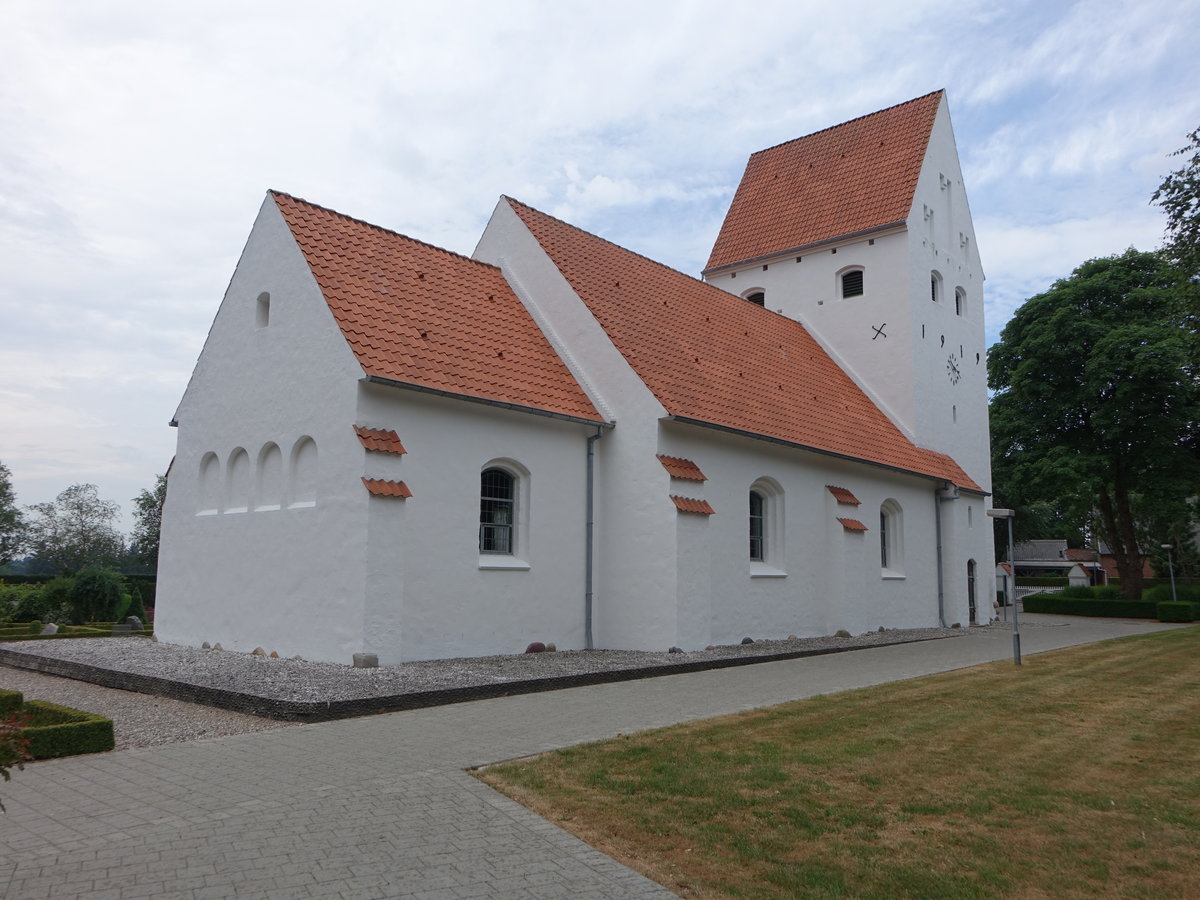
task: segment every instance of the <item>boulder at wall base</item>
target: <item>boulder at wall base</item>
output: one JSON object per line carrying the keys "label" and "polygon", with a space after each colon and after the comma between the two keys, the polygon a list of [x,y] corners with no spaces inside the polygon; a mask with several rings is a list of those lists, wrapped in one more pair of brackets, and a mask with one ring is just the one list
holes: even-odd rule
{"label": "boulder at wall base", "polygon": [[753,644],[755,639],[747,636],[742,639],[741,642],[742,645]]}
{"label": "boulder at wall base", "polygon": [[547,649],[546,645],[542,642],[538,641],[534,641],[529,644],[524,651],[526,654],[533,653],[541,653],[546,651]]}

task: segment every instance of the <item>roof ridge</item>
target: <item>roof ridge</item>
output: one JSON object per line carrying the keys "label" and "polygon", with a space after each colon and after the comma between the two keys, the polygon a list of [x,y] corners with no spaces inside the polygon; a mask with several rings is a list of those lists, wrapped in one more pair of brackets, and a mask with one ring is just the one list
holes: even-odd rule
{"label": "roof ridge", "polygon": [[275,198],[285,198],[379,232],[397,237],[410,242],[483,267],[500,271],[499,267],[494,265],[411,236],[367,221],[363,219],[343,213],[339,211],[291,194],[273,189],[268,189],[267,193]]}
{"label": "roof ridge", "polygon": [[923,95],[893,105],[879,110],[861,115],[798,137],[787,140],[751,153],[750,158],[760,155],[787,145],[806,140],[820,134],[841,128],[847,125],[887,113],[902,107],[917,103],[939,94],[944,95],[946,88],[941,88]]}
{"label": "roof ridge", "polygon": [[687,278],[697,283],[719,291],[724,295],[730,292],[717,288],[700,278],[656,260],[557,217],[538,209],[502,193],[501,198],[512,204],[518,205],[530,211],[607,244],[623,252],[628,253],[657,267]]}

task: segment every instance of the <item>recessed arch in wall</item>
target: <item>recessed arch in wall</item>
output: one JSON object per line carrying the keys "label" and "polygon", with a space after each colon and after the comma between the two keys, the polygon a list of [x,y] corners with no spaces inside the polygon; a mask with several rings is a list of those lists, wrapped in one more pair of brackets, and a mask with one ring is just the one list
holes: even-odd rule
{"label": "recessed arch in wall", "polygon": [[289,468],[287,496],[291,507],[308,507],[315,506],[317,502],[318,466],[318,452],[316,442],[310,436],[302,436],[294,444],[292,448]]}
{"label": "recessed arch in wall", "polygon": [[198,506],[197,513],[201,515],[211,515],[219,512],[221,505],[221,472],[220,461],[216,453],[209,451],[202,456],[198,472]]}
{"label": "recessed arch in wall", "polygon": [[256,327],[261,328],[269,327],[270,317],[271,298],[269,292],[261,292],[257,298],[255,311],[256,317]]}
{"label": "recessed arch in wall", "polygon": [[904,573],[904,539],[902,506],[895,499],[889,498],[880,505],[880,540],[881,568],[884,576],[898,576]]}
{"label": "recessed arch in wall", "polygon": [[248,454],[244,448],[238,447],[231,452],[226,468],[225,501],[223,507],[225,513],[236,513],[245,512],[249,509],[252,488],[251,481],[251,469]]}
{"label": "recessed arch in wall", "polygon": [[273,442],[268,442],[260,450],[257,463],[256,492],[255,508],[261,510],[279,509],[282,504],[284,487],[282,454],[279,447]]}

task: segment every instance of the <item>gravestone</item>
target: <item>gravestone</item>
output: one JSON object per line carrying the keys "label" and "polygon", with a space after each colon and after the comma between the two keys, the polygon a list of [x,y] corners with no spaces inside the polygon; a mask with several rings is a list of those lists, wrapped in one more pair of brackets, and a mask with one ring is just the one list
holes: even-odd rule
{"label": "gravestone", "polygon": [[52,622],[46,624],[40,633],[43,635],[52,635],[57,633],[59,629],[58,625]]}
{"label": "gravestone", "polygon": [[140,619],[136,616],[128,616],[125,623],[134,631],[140,631],[144,629],[144,626]]}

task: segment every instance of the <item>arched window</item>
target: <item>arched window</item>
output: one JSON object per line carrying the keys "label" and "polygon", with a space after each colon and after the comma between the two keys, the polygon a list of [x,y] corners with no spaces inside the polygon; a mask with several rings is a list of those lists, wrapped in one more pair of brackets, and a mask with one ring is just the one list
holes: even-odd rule
{"label": "arched window", "polygon": [[880,506],[880,541],[881,567],[885,575],[898,575],[903,573],[903,546],[902,509],[894,499],[888,499]]}
{"label": "arched window", "polygon": [[846,298],[864,295],[864,270],[860,268],[846,270],[840,274],[841,289],[841,297]]}
{"label": "arched window", "polygon": [[743,298],[754,304],[761,306],[765,306],[765,291],[760,288],[755,288],[743,293]]}
{"label": "arched window", "polygon": [[765,537],[766,533],[765,524],[766,499],[762,493],[752,489],[749,493],[749,556],[752,561],[762,562],[765,558]]}
{"label": "arched window", "polygon": [[752,577],[781,577],[785,575],[784,526],[784,493],[782,488],[773,478],[763,477],[758,479],[749,487],[748,498],[749,556]]}
{"label": "arched window", "polygon": [[941,299],[942,292],[941,287],[942,280],[940,275],[936,270],[931,272],[930,281],[931,300],[936,303]]}
{"label": "arched window", "polygon": [[960,316],[964,315],[966,298],[964,288],[958,287],[955,291],[955,311],[956,315]]}
{"label": "arched window", "polygon": [[479,548],[481,553],[502,554],[513,554],[515,546],[515,515],[516,479],[511,473],[499,468],[491,467],[481,472]]}

